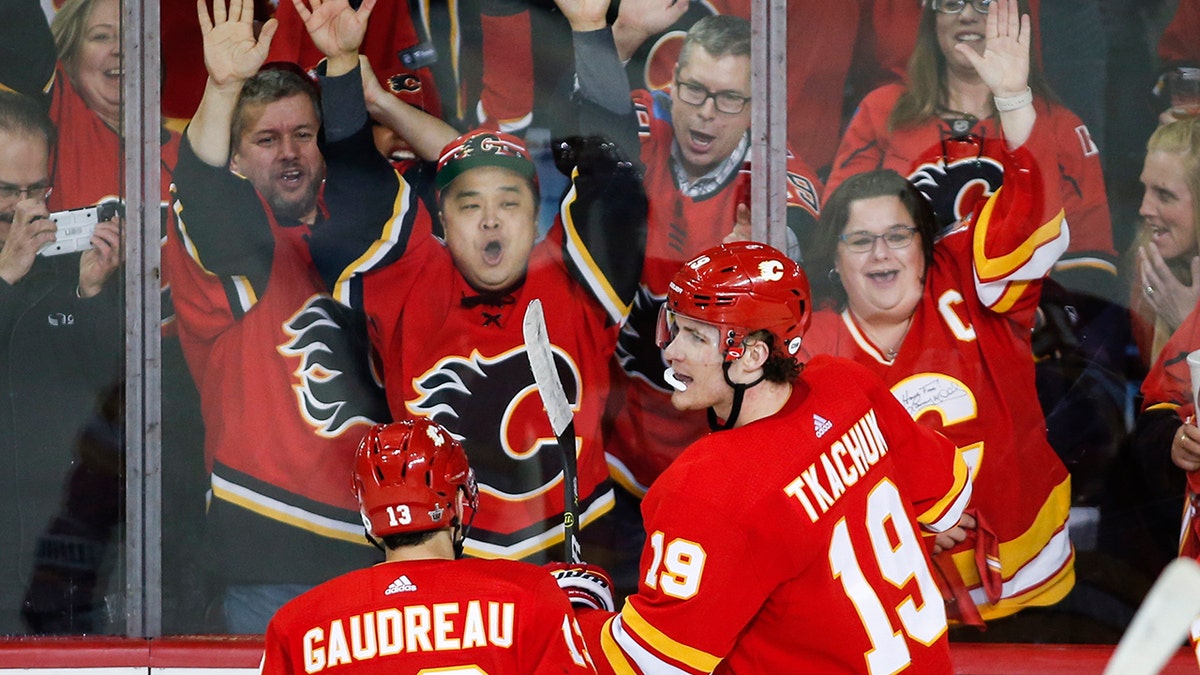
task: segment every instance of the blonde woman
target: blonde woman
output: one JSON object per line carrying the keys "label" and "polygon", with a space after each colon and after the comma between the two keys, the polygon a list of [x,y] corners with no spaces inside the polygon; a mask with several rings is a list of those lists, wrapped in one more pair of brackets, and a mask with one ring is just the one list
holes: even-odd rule
{"label": "blonde woman", "polygon": [[1145,365],[1153,363],[1167,340],[1200,299],[1200,190],[1200,118],[1189,118],[1160,126],[1149,139],[1141,177],[1145,192],[1139,212],[1143,225],[1133,251],[1130,306],[1136,342]]}

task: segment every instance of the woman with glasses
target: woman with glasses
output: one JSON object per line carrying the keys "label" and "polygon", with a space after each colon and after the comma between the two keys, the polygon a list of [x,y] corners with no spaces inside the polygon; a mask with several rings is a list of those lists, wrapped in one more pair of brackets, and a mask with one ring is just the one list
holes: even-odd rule
{"label": "woman with glasses", "polygon": [[[1031,98],[1044,122],[1054,130],[1046,138],[1060,168],[1056,185],[1061,193],[1070,231],[1070,248],[1055,267],[1055,279],[1067,287],[1093,292],[1113,286],[1116,277],[1115,252],[1098,148],[1081,120],[1056,100],[1034,58],[1025,89],[1003,93],[990,90],[965,55],[965,48],[982,55],[990,46],[984,36],[985,21],[1000,4],[997,0],[926,0],[921,16],[914,49],[908,64],[907,85],[889,83],[864,97],[842,138],[826,188],[827,195],[853,174],[881,168],[892,169],[909,178],[931,201],[940,226],[946,229],[967,215],[976,198],[993,193],[1003,182],[1003,135],[998,114],[1006,107]],[[1028,0],[1019,0],[1021,14],[1029,14]]]}
{"label": "woman with glasses", "polygon": [[[1055,604],[1072,588],[1074,553],[1066,530],[1071,484],[1065,467],[1049,444],[1036,393],[1030,337],[1044,276],[1067,246],[1050,135],[1055,130],[1029,101],[1022,105],[1006,105],[999,115],[1005,139],[1000,158],[1007,175],[1004,189],[967,205],[967,219],[943,237],[928,199],[909,181],[889,168],[849,176],[826,200],[805,262],[811,280],[825,283],[826,306],[815,314],[803,346],[810,354],[829,353],[858,361],[879,375],[914,418],[951,438],[966,461],[975,485],[971,512],[978,525],[967,541],[933,559],[958,594],[961,621],[1000,619],[1025,607]],[[967,58],[993,92],[1022,92],[1027,85],[1029,23],[1016,20],[1017,0],[1003,0],[993,5],[987,21],[988,51],[981,56],[971,49]]]}

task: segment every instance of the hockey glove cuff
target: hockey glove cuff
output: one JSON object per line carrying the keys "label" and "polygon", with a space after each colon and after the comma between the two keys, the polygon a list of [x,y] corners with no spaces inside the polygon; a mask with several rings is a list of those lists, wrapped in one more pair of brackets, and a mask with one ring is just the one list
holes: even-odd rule
{"label": "hockey glove cuff", "polygon": [[610,612],[616,611],[612,592],[613,584],[609,574],[598,566],[581,563],[566,563],[555,562],[544,565],[567,596],[574,607],[604,610]]}

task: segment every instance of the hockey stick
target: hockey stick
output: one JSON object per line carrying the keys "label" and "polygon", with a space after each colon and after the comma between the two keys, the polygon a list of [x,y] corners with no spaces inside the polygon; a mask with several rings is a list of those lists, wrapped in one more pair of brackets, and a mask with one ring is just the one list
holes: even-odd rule
{"label": "hockey stick", "polygon": [[1125,632],[1104,671],[1104,675],[1153,675],[1159,673],[1162,667],[1181,646],[1192,622],[1200,613],[1200,564],[1189,558],[1177,558],[1168,565],[1154,584]]}
{"label": "hockey stick", "polygon": [[563,463],[564,498],[564,543],[567,563],[582,563],[580,547],[578,540],[578,523],[579,513],[576,456],[576,436],[573,421],[573,413],[560,380],[548,339],[544,315],[540,300],[534,298],[528,305],[524,316],[523,329],[524,341],[532,372],[541,398],[562,455]]}

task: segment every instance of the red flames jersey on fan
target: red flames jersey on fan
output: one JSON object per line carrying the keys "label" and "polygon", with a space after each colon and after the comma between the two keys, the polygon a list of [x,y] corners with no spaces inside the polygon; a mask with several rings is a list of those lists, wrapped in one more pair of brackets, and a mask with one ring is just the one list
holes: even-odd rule
{"label": "red flames jersey on fan", "polygon": [[[614,477],[639,497],[668,464],[687,446],[709,430],[704,411],[676,411],[670,403],[669,386],[663,381],[664,361],[654,339],[659,308],[664,302],[669,282],[682,265],[703,250],[719,244],[733,230],[737,203],[749,203],[750,161],[721,188],[708,196],[693,198],[679,192],[672,170],[671,150],[674,138],[668,96],[639,90],[633,96],[640,124],[641,158],[646,168],[644,180],[649,200],[646,258],[635,303],[621,337],[613,370],[613,383],[605,448],[613,461]],[[792,153],[788,153],[788,226],[802,235],[816,222],[820,185],[813,171]]]}
{"label": "red flames jersey on fan", "polygon": [[[954,141],[950,123],[936,118],[912,127],[888,131],[888,117],[904,88],[890,84],[867,95],[852,119],[841,142],[825,194],[831,194],[849,175],[881,168],[893,169],[910,178],[932,201],[940,222],[946,226],[967,216],[979,197],[991,194],[1004,181],[1003,140],[997,118],[977,121],[970,131],[983,140]],[[1070,233],[1069,251],[1055,268],[1095,267],[1115,273],[1111,225],[1098,150],[1083,122],[1067,108],[1035,101],[1039,118],[1038,127],[1048,126],[1051,131],[1040,136],[1060,170],[1051,185],[1059,191]]]}
{"label": "red flames jersey on fan", "polygon": [[[562,538],[564,504],[561,453],[539,397],[525,351],[521,324],[529,301],[538,297],[545,308],[548,335],[568,401],[574,406],[581,522],[585,527],[612,508],[613,493],[600,440],[600,419],[609,383],[608,366],[640,272],[644,216],[633,171],[616,180],[594,180],[590,171],[580,170],[556,222],[532,251],[524,281],[506,294],[479,295],[459,272],[444,242],[432,235],[432,220],[416,192],[382,161],[370,175],[358,165],[354,186],[372,183],[359,207],[372,214],[384,207],[384,218],[347,219],[327,246],[323,239],[314,243],[338,301],[366,310],[373,344],[380,355],[389,406],[394,417],[423,416],[440,423],[461,440],[480,482],[480,506],[464,549],[471,556],[545,561]],[[341,192],[331,143],[328,194]],[[379,155],[370,144],[360,151]]]}
{"label": "red flames jersey on fan", "polygon": [[615,344],[618,324],[570,273],[563,258],[563,232],[559,225],[534,249],[525,282],[505,305],[465,307],[462,298],[477,295],[457,270],[445,246],[430,234],[427,217],[411,235],[412,243],[399,262],[362,278],[363,307],[371,318],[373,341],[382,355],[384,380],[393,417],[426,416],[444,425],[464,442],[480,484],[480,506],[464,550],[473,557],[525,559],[559,542],[564,505],[560,454],[532,377],[523,344],[522,317],[530,299],[540,298],[546,311],[547,331],[567,396],[574,409],[578,449],[578,485],[584,526],[612,507],[612,495],[599,438],[599,420],[608,381],[606,365]]}
{"label": "red flames jersey on fan", "polygon": [[[1030,336],[1042,279],[1065,247],[1057,194],[1039,200],[1042,184],[1035,171],[1017,168],[1011,161],[1033,168],[1032,155],[1020,148],[1009,163],[1004,187],[968,223],[938,241],[925,282],[925,291],[894,363],[866,338],[849,312],[818,311],[802,345],[811,353],[832,353],[864,364],[883,379],[916,420],[940,430],[956,444],[971,467],[975,487],[971,506],[981,513],[997,536],[1004,592],[997,605],[987,604],[972,550],[956,551],[953,559],[985,620],[1011,614],[1024,606],[1053,604],[1073,586],[1073,553],[1066,526],[1070,502],[1070,483],[1067,471],[1048,442],[1036,392]],[[1055,171],[1054,156],[1037,136],[1052,130],[1039,119],[1027,148],[1042,148],[1035,165]]]}
{"label": "red flames jersey on fan", "polygon": [[951,673],[945,609],[915,522],[939,532],[955,525],[971,495],[966,468],[947,439],[913,422],[880,381],[860,365],[823,355],[808,362],[781,412],[739,428],[712,433],[689,447],[649,490],[642,506],[648,540],[641,556],[639,588],[616,617],[597,611],[580,615],[590,650],[600,672],[677,673],[818,673],[852,671],[894,673],[906,667],[915,673]]}
{"label": "red flames jersey on fan", "polygon": [[1143,410],[1158,404],[1173,404],[1180,418],[1184,419],[1195,413],[1192,398],[1192,379],[1186,355],[1200,347],[1200,312],[1193,309],[1167,341],[1142,383],[1141,390],[1144,399]]}
{"label": "red flames jersey on fan", "polygon": [[364,540],[361,518],[349,485],[355,448],[368,426],[387,417],[381,389],[372,376],[364,327],[330,297],[311,263],[306,239],[313,228],[302,224],[280,225],[248,181],[222,168],[202,165],[185,141],[177,171],[175,215],[164,252],[164,267],[169,266],[182,346],[200,395],[205,427],[205,459],[212,473],[212,497],[207,528],[217,565],[237,579],[315,583],[379,559],[376,551]]}
{"label": "red flames jersey on fan", "polygon": [[292,600],[276,613],[266,630],[262,675],[281,675],[349,672],[359,675],[410,673],[487,673],[491,675],[558,675],[594,673],[565,595],[545,570],[524,563],[465,559],[388,562],[340,576]]}

